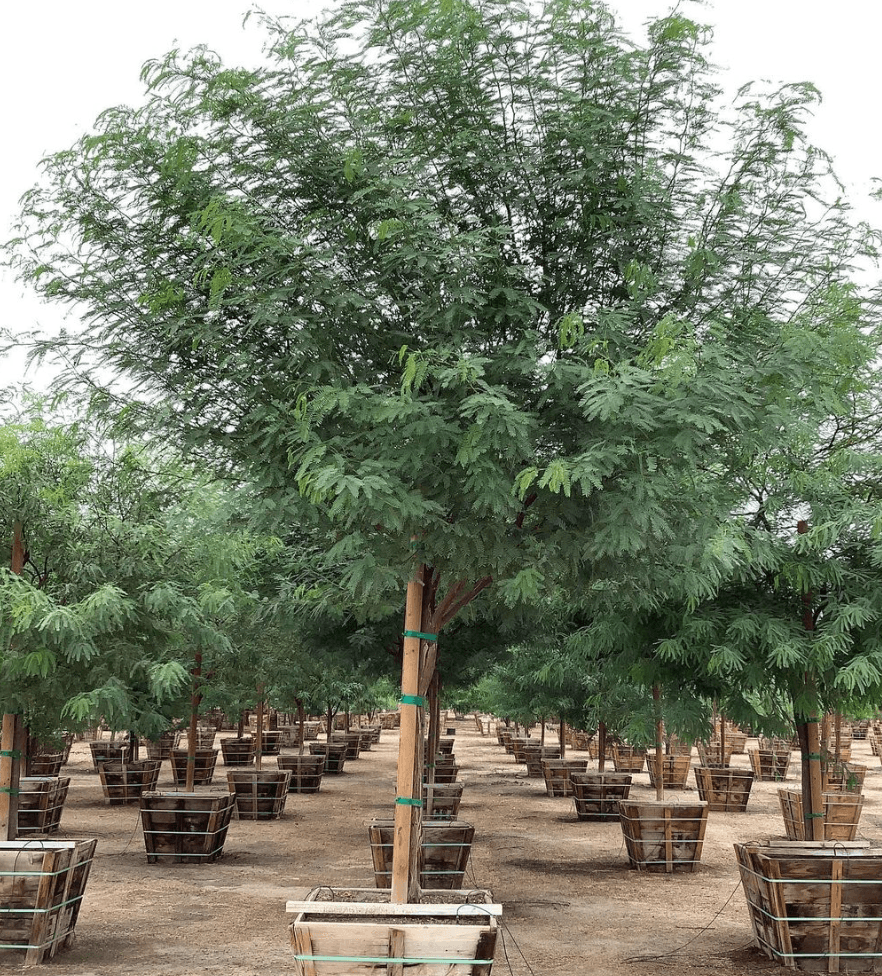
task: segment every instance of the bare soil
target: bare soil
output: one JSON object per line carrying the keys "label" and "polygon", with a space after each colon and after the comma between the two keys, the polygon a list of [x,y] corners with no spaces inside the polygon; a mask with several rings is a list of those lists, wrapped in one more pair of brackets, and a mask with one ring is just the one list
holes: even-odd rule
{"label": "bare soil", "polygon": [[[572,799],[547,797],[542,780],[533,779],[490,737],[482,737],[471,718],[456,723],[456,755],[465,789],[459,816],[477,827],[467,885],[490,889],[504,910],[493,976],[617,976],[668,973],[708,976],[784,971],[754,948],[732,843],[784,837],[776,783],[755,783],[746,814],[710,813],[701,866],[696,873],[666,875],[637,872],[628,866],[619,824],[578,821]],[[98,848],[77,928],[75,945],[42,966],[46,972],[75,976],[282,976],[295,973],[285,905],[317,886],[374,887],[366,823],[393,815],[398,732],[383,731],[380,741],[337,775],[325,776],[319,795],[290,794],[282,819],[268,822],[232,821],[222,858],[213,864],[147,864],[137,806],[107,806],[85,742],[76,744],[64,773],[73,779],[58,838],[98,837]],[[862,835],[879,838],[882,768],[866,742],[855,741],[851,760],[867,765]],[[645,772],[634,776],[631,798],[655,799]],[[0,972],[24,972],[20,953],[0,953]],[[795,754],[786,786],[798,787],[799,757]],[[214,785],[200,790],[222,792],[225,768],[219,763]],[[160,789],[175,789],[167,760],[160,779]],[[668,796],[696,799],[692,774],[689,788]],[[734,757],[733,765],[749,768],[747,754]]]}

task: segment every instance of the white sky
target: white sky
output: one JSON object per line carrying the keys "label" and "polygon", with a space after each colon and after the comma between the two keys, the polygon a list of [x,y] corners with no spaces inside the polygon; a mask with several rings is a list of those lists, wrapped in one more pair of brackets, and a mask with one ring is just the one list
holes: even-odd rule
{"label": "white sky", "polygon": [[[0,27],[0,126],[4,143],[0,159],[0,239],[8,237],[19,197],[36,179],[40,156],[70,146],[105,107],[140,101],[140,65],[176,46],[186,48],[204,42],[230,62],[251,63],[259,58],[263,37],[254,19],[242,30],[241,22],[250,0],[6,0]],[[860,204],[867,196],[871,177],[882,174],[882,161],[877,102],[882,5],[873,0],[725,0],[699,7],[687,1],[684,12],[715,27],[713,60],[727,70],[721,79],[731,91],[749,80],[813,81],[825,96],[811,129],[812,140],[833,154],[863,216],[882,225],[882,204]],[[17,329],[49,329],[60,318],[58,309],[42,306],[0,270],[0,325]],[[612,0],[611,5],[628,31],[638,32],[647,17],[668,11],[670,0]],[[265,0],[259,5],[269,13],[311,16],[329,4],[323,0]],[[17,381],[20,364],[13,358],[0,363],[0,386]]]}

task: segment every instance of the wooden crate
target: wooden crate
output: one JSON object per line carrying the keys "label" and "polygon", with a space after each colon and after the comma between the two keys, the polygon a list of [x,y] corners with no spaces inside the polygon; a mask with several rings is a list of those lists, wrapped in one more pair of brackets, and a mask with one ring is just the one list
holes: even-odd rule
{"label": "wooden crate", "polygon": [[657,802],[636,802],[629,799],[620,801],[620,822],[630,864],[639,870],[653,872],[695,871],[700,862],[707,821],[708,805],[704,802],[679,803]]}
{"label": "wooden crate", "polygon": [[882,914],[882,848],[871,848],[868,844],[771,842],[734,845],[756,944],[770,957],[785,967],[809,972],[878,973],[880,964],[880,918]]}
{"label": "wooden crate", "polygon": [[[215,771],[218,754],[218,749],[197,749],[194,757],[194,780],[193,785],[210,785]],[[187,750],[173,750],[171,754],[172,768],[175,784],[179,786],[186,785],[188,754]]]}
{"label": "wooden crate", "polygon": [[791,755],[791,749],[787,748],[769,749],[748,749],[749,760],[756,779],[760,781],[773,781],[777,782],[785,780],[789,770]]}
{"label": "wooden crate", "polygon": [[281,749],[283,734],[282,730],[264,730],[262,734],[261,751],[261,756],[265,755],[278,756]]}
{"label": "wooden crate", "polygon": [[717,740],[711,740],[708,742],[697,742],[697,749],[699,760],[702,766],[707,768],[712,767],[729,767],[733,751],[727,738],[724,754],[721,758],[721,743]]}
{"label": "wooden crate", "polygon": [[[688,755],[662,755],[662,768],[663,786],[667,789],[682,789],[686,786],[692,758]],[[646,763],[651,787],[656,787],[656,755],[654,751],[647,754]]]}
{"label": "wooden crate", "polygon": [[707,802],[709,811],[732,812],[745,812],[754,780],[754,774],[748,770],[729,768],[719,768],[696,766],[693,770],[700,800]]}
{"label": "wooden crate", "polygon": [[50,958],[73,942],[74,931],[97,843],[97,839],[67,840],[30,840],[0,842],[0,904],[3,908],[0,918],[0,958],[4,962],[13,961],[16,955],[23,955],[25,966],[37,965]]}
{"label": "wooden crate", "polygon": [[830,764],[823,768],[822,773],[823,790],[829,792],[842,792],[861,793],[862,791],[867,770],[867,765],[843,762],[838,764]]}
{"label": "wooden crate", "polygon": [[277,756],[277,764],[279,769],[289,771],[291,775],[288,788],[290,793],[319,793],[325,766],[325,757],[321,755],[306,754],[295,756]]}
{"label": "wooden crate", "polygon": [[20,784],[18,823],[18,836],[35,833],[53,833],[58,830],[64,804],[70,784],[70,777],[21,777]]}
{"label": "wooden crate", "polygon": [[255,762],[255,740],[249,736],[231,738],[221,738],[220,743],[224,764],[229,767],[238,766],[250,766]]}
{"label": "wooden crate", "polygon": [[501,906],[493,903],[489,892],[481,890],[426,892],[420,905],[390,904],[388,891],[373,891],[369,889],[334,889],[324,887],[313,890],[304,902],[287,902],[287,911],[296,915],[290,930],[297,976],[374,976],[406,973],[413,976],[490,976],[497,935],[497,919],[501,914]]}
{"label": "wooden crate", "polygon": [[[427,783],[423,785],[423,799],[427,817],[435,819],[444,819],[451,820],[457,817],[461,803],[464,783],[434,783],[430,787]],[[431,791],[432,799],[431,812],[427,802],[429,791]]]}
{"label": "wooden crate", "polygon": [[541,764],[547,795],[551,797],[565,797],[573,795],[573,789],[570,777],[572,773],[584,773],[587,769],[588,760],[550,758],[542,760]]}
{"label": "wooden crate", "polygon": [[172,751],[178,748],[181,737],[180,731],[170,731],[161,734],[158,739],[152,740],[142,740],[142,744],[146,747],[148,759],[156,759],[163,760],[171,757]]}
{"label": "wooden crate", "polygon": [[646,749],[617,744],[613,746],[612,754],[615,772],[636,773],[643,771],[646,758]]}
{"label": "wooden crate", "polygon": [[[419,862],[420,886],[424,889],[459,889],[463,886],[464,875],[469,859],[475,828],[469,823],[459,820],[423,820],[422,825],[422,837]],[[394,826],[394,820],[373,821],[368,827],[376,888],[391,888]]]}
{"label": "wooden crate", "polygon": [[165,860],[187,863],[209,863],[221,856],[231,818],[235,808],[235,797],[229,793],[182,793],[153,793],[142,796],[140,811],[148,863],[160,863]]}
{"label": "wooden crate", "polygon": [[[856,837],[864,800],[863,795],[851,793],[832,792],[823,794],[825,837],[827,841],[853,841]],[[778,793],[787,839],[794,841],[805,840],[805,824],[803,816],[802,796],[800,790],[778,790]]]}
{"label": "wooden crate", "polygon": [[361,739],[362,737],[360,732],[349,732],[347,733],[336,733],[332,735],[332,742],[344,743],[345,747],[345,760],[350,761],[358,760],[362,746]]}
{"label": "wooden crate", "polygon": [[573,793],[576,813],[579,820],[590,821],[618,821],[620,816],[619,801],[628,798],[632,781],[632,774],[613,772],[587,772],[581,773],[571,773],[570,777]]}
{"label": "wooden crate", "polygon": [[335,742],[318,742],[310,744],[310,754],[323,756],[325,760],[324,773],[334,775],[342,773],[345,766],[347,746],[346,742]]}
{"label": "wooden crate", "polygon": [[119,741],[115,742],[101,741],[94,741],[89,743],[93,766],[91,771],[98,772],[101,764],[110,761],[121,762],[122,756],[127,747],[125,742]]}
{"label": "wooden crate", "polygon": [[291,773],[286,770],[230,770],[227,775],[229,789],[235,796],[237,812],[240,819],[267,820],[280,818],[284,810]]}
{"label": "wooden crate", "polygon": [[541,778],[544,776],[543,769],[543,763],[547,760],[560,760],[560,747],[541,746],[537,743],[536,745],[527,745],[524,750],[525,759],[527,771],[527,777],[532,778]]}
{"label": "wooden crate", "polygon": [[56,753],[42,753],[27,757],[27,761],[28,775],[34,777],[56,777],[60,774],[61,768],[65,762],[64,752]]}
{"label": "wooden crate", "polygon": [[161,766],[161,760],[147,760],[128,763],[112,762],[101,762],[98,768],[106,804],[111,805],[138,802],[144,792],[150,792],[155,790]]}

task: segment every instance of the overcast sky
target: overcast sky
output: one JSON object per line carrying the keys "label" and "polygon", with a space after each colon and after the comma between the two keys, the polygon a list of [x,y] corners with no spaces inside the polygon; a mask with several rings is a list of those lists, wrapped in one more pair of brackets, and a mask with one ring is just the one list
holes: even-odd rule
{"label": "overcast sky", "polygon": [[[176,46],[187,48],[204,42],[231,62],[253,63],[259,60],[263,37],[254,19],[241,28],[249,0],[34,0],[4,4],[0,46],[0,122],[4,146],[0,158],[0,237],[7,238],[20,195],[36,180],[40,156],[69,146],[105,107],[140,100],[140,65]],[[721,79],[731,92],[748,80],[813,81],[825,96],[811,129],[812,139],[835,156],[839,173],[849,186],[863,215],[882,225],[882,204],[865,204],[872,176],[882,175],[877,99],[882,6],[873,0],[839,0],[834,5],[813,0],[718,0],[700,6],[685,0],[684,12],[715,27],[713,59],[726,70]],[[35,330],[58,320],[58,310],[41,308],[22,288],[0,273],[0,325]],[[611,4],[628,30],[639,33],[646,18],[669,10],[669,0],[619,0]],[[304,0],[265,0],[259,5],[269,13],[310,16],[329,4]],[[0,362],[0,386],[15,380],[17,364]]]}

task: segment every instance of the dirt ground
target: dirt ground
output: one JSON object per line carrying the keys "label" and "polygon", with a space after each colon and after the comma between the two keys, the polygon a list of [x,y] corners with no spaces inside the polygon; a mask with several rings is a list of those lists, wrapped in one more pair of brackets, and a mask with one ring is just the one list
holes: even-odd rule
{"label": "dirt ground", "polygon": [[[755,783],[746,814],[710,813],[701,867],[695,874],[642,874],[628,867],[619,824],[578,821],[572,799],[547,797],[542,780],[533,779],[490,737],[481,737],[472,719],[456,721],[456,755],[465,789],[459,816],[477,827],[467,884],[488,889],[503,906],[502,937],[497,944],[493,976],[616,976],[667,973],[707,976],[784,971],[754,948],[733,854],[733,842],[784,836],[775,783]],[[42,966],[46,972],[75,976],[282,976],[295,971],[284,904],[318,885],[374,887],[366,823],[393,815],[398,732],[383,731],[381,741],[335,776],[326,776],[318,795],[290,795],[282,819],[268,822],[232,821],[222,858],[213,864],[147,864],[138,812],[135,806],[106,806],[84,742],[76,744],[64,773],[73,779],[61,823],[60,838],[96,837],[100,841],[77,927],[75,945]],[[852,760],[868,766],[861,834],[868,839],[879,838],[882,768],[866,742],[854,742]],[[635,774],[631,798],[655,798],[646,773]],[[20,953],[0,954],[0,972],[24,972]],[[159,789],[174,789],[167,760]],[[220,792],[225,770],[219,763],[215,785],[201,790]],[[787,786],[797,786],[799,771],[795,753]],[[689,788],[670,796],[697,798],[691,773]],[[748,767],[747,754],[734,757],[733,765]]]}

